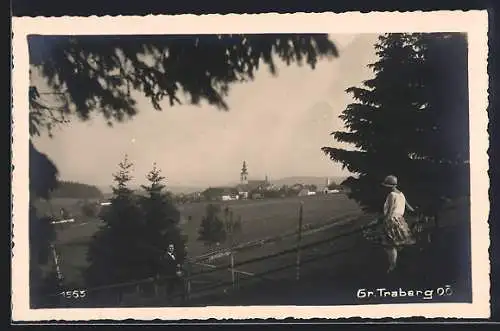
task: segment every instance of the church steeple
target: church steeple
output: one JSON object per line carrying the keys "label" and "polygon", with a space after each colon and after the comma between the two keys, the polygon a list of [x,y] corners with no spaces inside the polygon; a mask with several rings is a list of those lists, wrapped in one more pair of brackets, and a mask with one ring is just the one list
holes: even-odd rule
{"label": "church steeple", "polygon": [[243,161],[243,165],[241,171],[240,178],[241,184],[248,184],[248,174],[246,162],[247,161]]}

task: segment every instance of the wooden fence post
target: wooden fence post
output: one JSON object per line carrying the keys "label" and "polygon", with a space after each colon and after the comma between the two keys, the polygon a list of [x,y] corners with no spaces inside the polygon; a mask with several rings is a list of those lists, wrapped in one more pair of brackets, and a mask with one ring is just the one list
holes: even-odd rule
{"label": "wooden fence post", "polygon": [[191,297],[191,281],[189,273],[186,278],[186,301],[189,301]]}
{"label": "wooden fence post", "polygon": [[58,280],[58,284],[61,288],[63,284],[63,277],[62,273],[60,269],[59,257],[58,255],[54,244],[50,244],[51,248],[57,276]]}
{"label": "wooden fence post", "polygon": [[232,279],[232,284],[233,290],[236,286],[235,272],[234,267],[234,254],[233,249],[231,249],[230,260],[231,275]]}
{"label": "wooden fence post", "polygon": [[300,204],[299,210],[298,231],[297,243],[296,264],[296,281],[300,280],[300,260],[302,233],[303,213],[303,201],[301,201]]}

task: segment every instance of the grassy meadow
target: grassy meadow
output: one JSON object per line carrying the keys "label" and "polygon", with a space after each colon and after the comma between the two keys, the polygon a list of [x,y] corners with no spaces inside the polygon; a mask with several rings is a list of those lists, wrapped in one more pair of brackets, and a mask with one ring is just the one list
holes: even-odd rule
{"label": "grassy meadow", "polygon": [[[241,217],[242,227],[241,235],[235,236],[235,241],[241,243],[261,239],[295,231],[297,228],[300,203],[303,202],[303,224],[317,224],[327,223],[339,217],[361,213],[359,206],[342,194],[333,194],[329,195],[323,195],[262,200],[251,200],[218,202],[224,206],[229,206],[235,217]],[[75,223],[57,225],[57,247],[60,258],[61,270],[68,284],[76,284],[81,283],[81,271],[86,265],[86,256],[87,246],[93,235],[102,223],[99,219],[84,218],[78,210],[78,201],[74,199],[54,199],[51,204],[54,211],[64,208],[70,212],[75,218]],[[197,241],[199,225],[204,214],[207,203],[193,203],[178,206],[182,216],[181,228],[188,237],[188,254],[193,257],[203,254],[208,250],[201,242]]]}

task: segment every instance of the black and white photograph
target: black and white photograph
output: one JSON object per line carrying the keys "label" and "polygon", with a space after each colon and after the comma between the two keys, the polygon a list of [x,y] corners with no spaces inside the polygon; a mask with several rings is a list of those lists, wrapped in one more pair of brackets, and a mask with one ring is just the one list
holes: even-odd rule
{"label": "black and white photograph", "polygon": [[22,320],[162,319],[402,317],[489,317],[487,105],[487,13],[479,11],[451,12],[196,16],[13,18],[13,214],[12,293],[13,317]]}

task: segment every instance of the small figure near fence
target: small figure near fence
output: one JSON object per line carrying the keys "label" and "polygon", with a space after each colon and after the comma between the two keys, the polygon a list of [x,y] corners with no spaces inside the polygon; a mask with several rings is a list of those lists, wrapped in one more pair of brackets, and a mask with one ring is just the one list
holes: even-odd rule
{"label": "small figure near fence", "polygon": [[171,303],[175,290],[178,288],[183,288],[183,284],[182,279],[183,273],[181,265],[178,260],[176,255],[175,248],[173,244],[169,244],[166,252],[163,259],[163,274],[166,291],[167,300]]}
{"label": "small figure near fence", "polygon": [[387,273],[393,272],[397,265],[398,251],[406,246],[415,244],[416,242],[404,217],[406,207],[412,212],[416,211],[407,203],[405,196],[397,187],[397,177],[391,175],[386,177],[382,184],[388,191],[384,206],[384,215],[364,231],[364,237],[379,244],[384,247],[388,257],[389,265]]}

